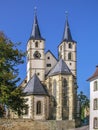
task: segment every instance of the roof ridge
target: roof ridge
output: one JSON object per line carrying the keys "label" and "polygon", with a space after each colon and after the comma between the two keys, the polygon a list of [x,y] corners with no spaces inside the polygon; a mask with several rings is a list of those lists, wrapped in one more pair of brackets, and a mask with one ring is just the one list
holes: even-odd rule
{"label": "roof ridge", "polygon": [[97,77],[98,77],[98,66],[97,64],[96,69],[92,76],[88,79],[86,80],[89,81]]}

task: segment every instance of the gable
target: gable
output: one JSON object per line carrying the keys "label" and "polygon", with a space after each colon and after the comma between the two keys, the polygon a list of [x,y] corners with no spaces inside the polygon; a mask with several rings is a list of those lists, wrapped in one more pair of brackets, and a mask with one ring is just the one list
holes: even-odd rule
{"label": "gable", "polygon": [[48,50],[45,55],[46,66],[45,70],[45,74],[46,74],[56,65],[57,61],[57,59],[56,58],[50,50]]}

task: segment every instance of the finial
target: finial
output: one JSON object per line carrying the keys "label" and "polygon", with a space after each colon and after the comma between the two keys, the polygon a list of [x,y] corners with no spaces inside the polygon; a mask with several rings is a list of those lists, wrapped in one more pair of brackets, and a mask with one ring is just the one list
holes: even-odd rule
{"label": "finial", "polygon": [[37,7],[35,5],[34,9],[34,13],[36,16],[37,11]]}
{"label": "finial", "polygon": [[67,19],[68,17],[68,11],[65,11],[66,17]]}

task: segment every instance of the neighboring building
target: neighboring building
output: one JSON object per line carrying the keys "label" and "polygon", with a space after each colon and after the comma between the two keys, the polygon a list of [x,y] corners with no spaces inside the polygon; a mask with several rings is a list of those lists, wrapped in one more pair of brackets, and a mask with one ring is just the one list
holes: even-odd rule
{"label": "neighboring building", "polygon": [[96,71],[94,73],[88,80],[90,83],[90,123],[89,121],[90,126],[90,130],[98,130],[98,66],[96,66]]}
{"label": "neighboring building", "polygon": [[77,52],[76,47],[76,43],[72,38],[70,28],[68,23],[68,19],[66,16],[66,23],[62,40],[58,47],[58,53],[59,59],[56,58],[50,50],[45,53],[45,40],[41,35],[40,31],[37,16],[35,12],[33,27],[32,32],[27,44],[27,77],[22,83],[20,86],[23,87],[23,91],[27,93],[26,100],[27,98],[27,103],[29,107],[26,111],[25,109],[25,115],[23,115],[23,118],[30,118],[34,120],[48,120],[46,119],[55,120],[72,120],[76,119],[77,115],[77,78],[76,71],[77,73],[76,62],[76,54]]}

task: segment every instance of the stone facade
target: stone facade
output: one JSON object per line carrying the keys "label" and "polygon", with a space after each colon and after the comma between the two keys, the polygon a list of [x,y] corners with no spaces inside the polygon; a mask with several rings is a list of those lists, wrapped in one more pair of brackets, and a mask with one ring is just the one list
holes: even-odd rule
{"label": "stone facade", "polygon": [[22,118],[26,118],[34,120],[59,120],[57,121],[65,120],[72,121],[76,119],[77,115],[77,80],[76,69],[77,71],[76,64],[76,43],[72,38],[68,22],[68,18],[66,24],[64,31],[63,38],[63,39],[59,46],[58,47],[58,54],[59,58],[57,59],[50,50],[45,53],[45,40],[41,35],[40,31],[36,14],[35,14],[32,32],[27,44],[27,75],[25,79],[20,86],[22,87],[23,91],[27,93],[26,100],[27,100],[28,110],[23,110],[26,112],[25,113],[22,117]]}
{"label": "stone facade", "polygon": [[8,119],[7,120],[3,119],[5,120],[0,120],[0,130],[14,130],[12,129],[17,130],[72,130],[70,129],[75,128],[75,122],[74,120],[68,121],[69,120],[65,121],[55,121],[51,120],[50,122],[50,120],[46,121],[35,121],[28,119],[29,120],[25,119],[16,119],[12,120]]}
{"label": "stone facade", "polygon": [[[77,103],[73,102],[76,100],[76,86],[74,86],[74,81],[73,81],[74,79],[72,75],[68,76],[64,75],[57,75],[55,76],[54,76],[47,78],[46,83],[48,88],[49,94],[50,96],[51,94],[51,99],[52,101],[53,99],[53,103],[51,100],[50,104],[50,114],[52,118],[52,119],[61,120],[66,119],[70,120],[75,119],[75,112],[76,114],[75,109],[76,111],[75,107],[77,106],[73,105]],[[56,94],[55,96],[54,88],[56,84]],[[54,111],[54,115],[51,115],[53,111]]]}
{"label": "stone facade", "polygon": [[41,81],[44,81],[45,79],[45,41],[41,39],[42,40],[29,40],[27,46],[27,82],[31,79],[34,74],[34,73],[39,74],[40,74],[39,77]]}
{"label": "stone facade", "polygon": [[64,41],[59,45],[58,49],[59,53],[59,58],[65,59],[64,60],[74,75],[76,76],[77,72],[76,67],[76,61],[77,63],[76,58],[76,50],[77,52],[76,47],[76,43],[77,42],[73,41],[68,42]]}

